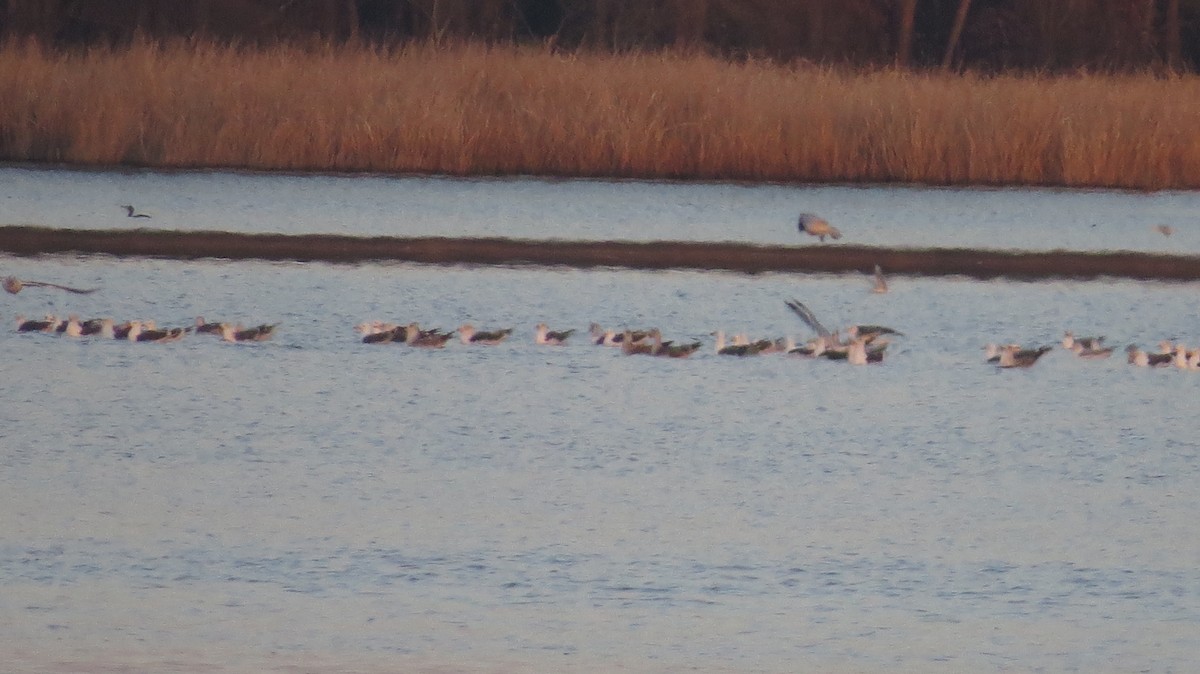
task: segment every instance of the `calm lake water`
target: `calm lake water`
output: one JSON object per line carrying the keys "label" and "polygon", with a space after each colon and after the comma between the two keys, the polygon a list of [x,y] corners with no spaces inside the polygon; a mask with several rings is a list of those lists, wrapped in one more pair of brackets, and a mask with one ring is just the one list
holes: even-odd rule
{"label": "calm lake water", "polygon": [[[1030,370],[998,371],[982,361],[985,342],[1057,343],[1066,329],[1150,348],[1165,337],[1200,344],[1200,285],[1105,280],[1038,283],[894,277],[890,294],[874,295],[860,276],[515,268],[190,262],[60,257],[0,259],[0,274],[103,289],[85,297],[34,287],[0,301],[5,401],[0,417],[0,653],[13,671],[296,672],[680,672],[1160,672],[1193,670],[1200,641],[1200,444],[1195,433],[1200,372],[1131,368],[1122,357],[1084,362],[1058,347]],[[153,214],[144,225],[183,229],[588,238],[739,240],[803,245],[791,224],[800,209],[826,214],[856,243],[1196,252],[1200,201],[1196,194],[710,185],[36,171],[0,168],[0,223],[74,227],[129,227],[122,202]],[[881,366],[861,367],[777,356],[737,359],[715,356],[711,331],[806,338],[810,333],[782,304],[795,296],[828,324],[879,323],[902,330]],[[188,325],[194,317],[282,325],[272,342],[236,346],[195,334],[175,344],[135,344],[15,333],[11,319],[48,313],[154,319],[161,325]],[[629,357],[578,338],[562,348],[533,345],[535,324],[586,331],[588,324],[662,328],[668,340],[704,340],[705,350],[687,361]],[[369,318],[517,330],[497,348],[451,344],[439,351],[361,344],[351,326]]]}

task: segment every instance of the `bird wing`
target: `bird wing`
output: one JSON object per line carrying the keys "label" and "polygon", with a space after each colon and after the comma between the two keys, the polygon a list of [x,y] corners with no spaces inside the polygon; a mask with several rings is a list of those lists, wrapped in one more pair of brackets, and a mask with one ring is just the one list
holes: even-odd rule
{"label": "bird wing", "polygon": [[832,334],[818,321],[812,311],[802,303],[795,299],[785,301],[785,304],[795,313],[812,329],[824,340],[828,340],[832,338]]}
{"label": "bird wing", "polygon": [[79,294],[89,294],[97,291],[97,288],[87,289],[82,289],[69,287],[53,283],[34,281],[22,281],[23,285],[34,287],[49,287],[63,290],[69,292]]}

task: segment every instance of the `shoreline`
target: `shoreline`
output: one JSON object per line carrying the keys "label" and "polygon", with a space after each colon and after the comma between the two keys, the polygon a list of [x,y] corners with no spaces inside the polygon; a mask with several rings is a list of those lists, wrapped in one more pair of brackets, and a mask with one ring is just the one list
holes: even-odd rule
{"label": "shoreline", "polygon": [[677,269],[732,271],[746,273],[869,273],[877,263],[890,275],[925,276],[964,276],[978,279],[1007,278],[1023,280],[1117,278],[1169,281],[1200,281],[1200,257],[1127,252],[1030,251],[950,248],[907,249],[838,244],[795,246],[763,246],[729,242],[633,241],[584,241],[477,238],[256,234],[214,231],[188,232],[140,229],[81,230],[12,225],[0,227],[0,252],[20,256],[66,254],[189,260],[206,259],[319,262],[350,264],[374,262],[410,262],[440,265],[529,266],[658,270]]}

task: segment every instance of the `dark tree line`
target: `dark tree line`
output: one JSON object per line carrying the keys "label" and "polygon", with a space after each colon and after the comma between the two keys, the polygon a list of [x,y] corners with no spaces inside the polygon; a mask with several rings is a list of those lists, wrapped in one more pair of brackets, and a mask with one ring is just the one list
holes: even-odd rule
{"label": "dark tree line", "polygon": [[544,43],[561,49],[626,50],[675,48],[729,56],[865,66],[947,67],[986,70],[1109,70],[1196,71],[1200,61],[1200,0],[186,0],[0,0],[0,33],[9,37],[33,37],[54,45],[120,44],[138,37],[158,38],[193,37],[246,44],[346,42],[392,45],[414,40]]}

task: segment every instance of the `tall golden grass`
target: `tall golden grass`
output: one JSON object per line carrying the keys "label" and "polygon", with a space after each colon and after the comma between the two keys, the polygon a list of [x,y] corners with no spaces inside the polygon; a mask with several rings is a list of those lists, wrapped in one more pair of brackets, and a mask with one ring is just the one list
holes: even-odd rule
{"label": "tall golden grass", "polygon": [[1200,187],[1200,78],[1193,76],[986,76],[894,71],[856,72],[676,54],[567,54],[517,47],[415,45],[388,52],[363,48],[239,48],[189,43],[151,44],[61,54],[28,42],[0,45],[0,160],[78,164],[493,175],[517,174],[806,182],[912,182],[932,184],[1024,184],[1158,189]]}

